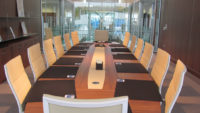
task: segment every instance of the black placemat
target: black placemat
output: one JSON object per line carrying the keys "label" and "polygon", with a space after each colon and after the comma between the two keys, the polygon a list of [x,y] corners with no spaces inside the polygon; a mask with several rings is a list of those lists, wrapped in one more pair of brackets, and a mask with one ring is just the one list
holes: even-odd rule
{"label": "black placemat", "polygon": [[129,99],[140,100],[158,101],[162,101],[161,95],[160,95],[158,87],[154,81],[150,81],[136,80],[125,80],[125,82],[117,82],[115,93],[115,97],[120,96],[127,96],[128,94],[129,98]]}
{"label": "black placemat", "polygon": [[120,63],[122,64],[115,63],[115,66],[118,73],[148,73],[148,72],[144,67],[142,64],[138,63]]}
{"label": "black placemat", "polygon": [[94,43],[80,43],[74,46],[75,47],[88,47],[92,45]]}
{"label": "black placemat", "polygon": [[105,45],[103,44],[96,44],[95,47],[105,47]]}
{"label": "black placemat", "polygon": [[85,42],[77,44],[78,45],[92,45],[94,43],[83,43]]}
{"label": "black placemat", "polygon": [[77,65],[77,63],[82,63],[83,58],[60,58],[52,65]]}
{"label": "black placemat", "polygon": [[131,51],[127,48],[112,48],[111,51],[114,52],[129,52]]}
{"label": "black placemat", "polygon": [[109,43],[111,41],[93,41],[96,43]]}
{"label": "black placemat", "polygon": [[87,47],[82,47],[74,46],[76,47],[72,47],[69,51],[76,50],[81,50],[86,51],[90,48],[86,46]]}
{"label": "black placemat", "polygon": [[126,47],[124,45],[120,44],[111,44],[108,46],[113,47]]}
{"label": "black placemat", "polygon": [[44,94],[49,94],[57,96],[62,96],[63,98],[65,94],[74,94],[75,96],[75,84],[74,80],[50,80],[46,81],[37,81],[30,90],[28,94],[25,99],[24,104],[24,105],[28,102],[42,102],[43,93]]}
{"label": "black placemat", "polygon": [[84,55],[88,52],[86,51],[69,51],[64,54],[65,55],[81,55],[86,56]]}
{"label": "black placemat", "polygon": [[67,75],[76,75],[77,71],[78,71],[78,67],[64,67],[52,66],[48,68],[40,77],[41,78],[67,78]]}
{"label": "black placemat", "polygon": [[113,59],[126,60],[137,60],[137,58],[132,54],[114,54],[113,57]]}

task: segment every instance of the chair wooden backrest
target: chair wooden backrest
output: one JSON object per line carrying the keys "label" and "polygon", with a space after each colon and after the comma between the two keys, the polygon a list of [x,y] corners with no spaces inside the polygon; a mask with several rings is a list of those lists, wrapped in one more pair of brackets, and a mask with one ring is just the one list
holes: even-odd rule
{"label": "chair wooden backrest", "polygon": [[159,48],[158,49],[158,53],[157,51],[156,59],[151,72],[151,75],[154,80],[155,81],[159,88],[159,92],[161,93],[161,89],[163,84],[163,82],[168,70],[170,62],[170,57],[169,53],[168,53],[165,51]]}
{"label": "chair wooden backrest", "polygon": [[127,96],[119,97],[104,99],[68,99],[63,97],[59,97],[45,94],[43,96],[43,107],[44,113],[127,113],[128,105],[128,98]]}
{"label": "chair wooden backrest", "polygon": [[45,39],[52,39],[53,37],[52,29],[50,28],[45,28],[45,36],[46,34]]}
{"label": "chair wooden backrest", "polygon": [[5,74],[9,85],[15,98],[16,99],[19,111],[19,113],[23,113],[24,108],[23,107],[24,101],[31,87],[31,84],[28,77],[26,72],[25,71],[22,61],[21,56],[19,55],[12,59],[4,65]]}
{"label": "chair wooden backrest", "polygon": [[183,84],[185,74],[187,70],[186,66],[179,60],[178,59],[175,69],[175,73],[174,71],[173,77],[171,81],[165,96],[165,113],[171,113],[173,107],[181,91]]}
{"label": "chair wooden backrest", "polygon": [[143,39],[139,38],[138,38],[137,42],[137,46],[134,53],[134,55],[140,62],[140,58],[141,58],[144,45],[144,43]]}
{"label": "chair wooden backrest", "polygon": [[68,50],[70,50],[72,46],[70,40],[69,32],[68,34],[67,32],[64,36],[65,43],[67,51]]}
{"label": "chair wooden backrest", "polygon": [[131,33],[127,32],[126,31],[123,43],[123,45],[127,47],[130,39],[130,34]]}
{"label": "chair wooden backrest", "polygon": [[108,39],[109,35],[107,30],[95,30],[95,41],[108,41]]}
{"label": "chair wooden backrest", "polygon": [[52,39],[48,39],[43,41],[43,46],[44,54],[47,66],[48,67],[52,65],[54,65],[52,64],[56,62],[56,56],[53,48],[53,44]]}
{"label": "chair wooden backrest", "polygon": [[79,39],[78,32],[76,31],[72,32],[71,33],[71,34],[73,46],[79,44]]}
{"label": "chair wooden backrest", "polygon": [[147,71],[149,68],[149,67],[153,54],[154,46],[151,44],[147,42],[145,42],[144,52],[143,52],[140,62],[146,69]]}
{"label": "chair wooden backrest", "polygon": [[63,47],[62,42],[61,35],[57,36],[56,35],[53,39],[53,43],[55,48],[56,58],[58,59],[63,56],[65,52]]}
{"label": "chair wooden backrest", "polygon": [[30,65],[31,68],[34,76],[34,81],[36,82],[37,80],[46,69],[45,64],[45,62],[43,56],[41,52],[40,43],[37,43],[33,45],[27,49],[28,57]]}
{"label": "chair wooden backrest", "polygon": [[129,49],[132,53],[134,51],[137,39],[135,35],[134,36],[133,34],[131,43]]}

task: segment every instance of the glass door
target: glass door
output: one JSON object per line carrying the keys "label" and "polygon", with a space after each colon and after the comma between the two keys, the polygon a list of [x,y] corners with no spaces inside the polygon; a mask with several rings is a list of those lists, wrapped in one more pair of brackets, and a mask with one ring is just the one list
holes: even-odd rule
{"label": "glass door", "polygon": [[160,13],[160,1],[162,0],[150,0],[148,1],[142,0],[135,2],[132,5],[131,28],[131,33],[136,36],[140,38],[143,38],[143,40],[152,44],[155,46],[155,51],[157,50],[158,44],[159,31]]}

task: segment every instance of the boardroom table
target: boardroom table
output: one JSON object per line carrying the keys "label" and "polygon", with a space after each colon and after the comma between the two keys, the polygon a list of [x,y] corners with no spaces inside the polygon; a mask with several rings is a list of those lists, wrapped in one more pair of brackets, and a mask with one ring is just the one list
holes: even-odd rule
{"label": "boardroom table", "polygon": [[[154,82],[149,73],[118,73],[116,69],[116,62],[135,63],[139,63],[139,61],[135,60],[129,60],[125,59],[121,60],[113,59],[113,56],[117,54],[130,54],[130,52],[126,51],[121,51],[117,53],[117,51],[113,50],[112,52],[113,48],[117,48],[117,46],[112,47],[110,43],[98,43],[94,42],[88,46],[86,54],[76,55],[68,55],[66,54],[59,59],[70,58],[82,58],[82,61],[79,66],[75,65],[53,65],[56,67],[78,67],[77,74],[76,72],[76,76],[74,79],[66,78],[39,78],[38,80],[33,86],[39,82],[64,81],[68,80],[70,81],[74,81],[75,86],[74,86],[76,98],[79,99],[95,99],[108,98],[112,98],[116,96],[116,89],[119,85],[117,80],[132,80],[137,82],[138,81],[145,81]],[[104,67],[105,71],[105,78],[104,82],[103,87],[102,89],[89,89],[88,86],[88,76],[92,60],[95,50],[96,47],[101,47],[105,48],[105,63]],[[160,102],[162,101],[156,100],[134,99],[134,96],[133,98],[129,98],[129,110],[133,113],[161,113],[161,107]],[[25,104],[25,113],[43,113],[43,105],[41,99],[38,101],[27,101]],[[65,85],[61,86],[55,86],[53,90],[61,89],[65,87]],[[123,46],[119,48],[125,48]],[[71,51],[77,51],[75,50],[77,49],[73,50]],[[144,89],[140,89],[138,90],[142,90]],[[123,89],[123,85],[122,88],[120,89]],[[131,87],[130,89],[127,90],[131,90]],[[78,47],[80,46],[75,46]],[[56,77],[56,72],[55,75]],[[59,96],[61,95],[56,95]]]}

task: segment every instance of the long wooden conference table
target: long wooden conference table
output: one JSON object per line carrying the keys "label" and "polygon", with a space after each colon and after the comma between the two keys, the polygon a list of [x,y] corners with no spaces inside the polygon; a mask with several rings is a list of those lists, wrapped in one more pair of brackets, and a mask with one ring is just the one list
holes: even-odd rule
{"label": "long wooden conference table", "polygon": [[[54,64],[54,65],[50,67],[77,67],[77,71],[75,79],[54,77],[53,78],[49,77],[39,78],[37,82],[33,86],[29,93],[39,93],[37,92],[45,93],[49,93],[53,95],[61,96],[65,97],[62,93],[66,94],[75,93],[77,99],[89,99],[110,98],[123,95],[123,93],[119,93],[121,89],[121,91],[128,92],[128,94],[133,94],[135,92],[129,92],[136,86],[137,92],[140,93],[134,97],[129,97],[129,112],[136,113],[161,113],[160,103],[159,99],[148,97],[147,96],[147,100],[139,95],[144,96],[149,92],[144,89],[137,89],[137,88],[141,88],[136,85],[127,86],[119,85],[125,83],[118,83],[118,80],[126,79],[127,84],[137,83],[140,87],[142,82],[136,83],[140,81],[154,82],[150,75],[147,73],[130,73],[124,72],[118,73],[116,69],[116,62],[137,63],[139,62],[136,60],[114,60],[112,55],[117,53],[112,51],[109,43],[94,43],[89,46],[86,54],[76,55],[65,55],[60,59],[71,58],[83,58],[81,65],[58,65]],[[98,53],[95,51],[100,48],[103,48],[105,53],[105,57],[103,66],[105,75],[103,81],[102,88],[101,86],[97,87],[95,86],[95,82],[101,79],[97,72],[95,70],[91,71],[92,62],[96,61],[96,56],[98,60]],[[40,97],[30,94],[28,95],[33,95],[27,99],[25,109],[25,113],[43,113],[42,94],[39,95]],[[42,84],[42,83],[46,83],[46,85],[41,86],[37,84]],[[38,90],[39,87],[44,87],[40,90]],[[65,87],[68,87],[69,90],[65,90]],[[71,83],[75,85],[76,86],[70,86]],[[103,45],[105,47],[98,47]],[[58,92],[62,92],[61,93],[57,95]],[[122,53],[128,53],[126,52],[119,52]],[[90,83],[93,87],[90,87]],[[73,87],[70,90],[69,87]],[[45,88],[51,86],[50,88]],[[92,79],[88,78],[91,77]],[[56,77],[56,72],[55,75]],[[31,90],[36,90],[34,91]]]}

